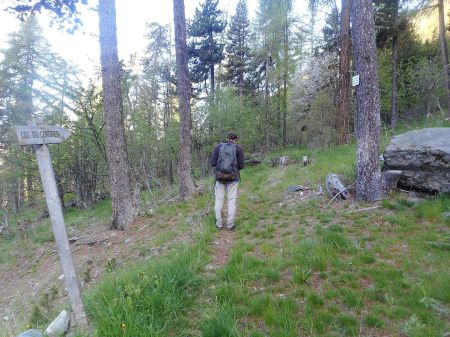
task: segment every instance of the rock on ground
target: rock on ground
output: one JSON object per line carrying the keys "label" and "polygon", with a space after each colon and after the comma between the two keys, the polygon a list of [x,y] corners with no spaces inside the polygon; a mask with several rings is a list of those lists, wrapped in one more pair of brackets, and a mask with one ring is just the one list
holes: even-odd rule
{"label": "rock on ground", "polygon": [[65,333],[69,328],[70,321],[70,317],[69,313],[65,310],[63,310],[47,328],[45,332],[47,336],[51,337],[55,337],[60,336],[60,335]]}
{"label": "rock on ground", "polygon": [[42,332],[38,330],[30,329],[15,337],[44,337],[43,333]]}
{"label": "rock on ground", "polygon": [[441,193],[450,192],[450,128],[443,128],[429,128],[407,132],[393,138],[385,150],[384,154],[385,168],[389,170],[401,170],[402,174],[399,180],[399,185],[434,193]]}

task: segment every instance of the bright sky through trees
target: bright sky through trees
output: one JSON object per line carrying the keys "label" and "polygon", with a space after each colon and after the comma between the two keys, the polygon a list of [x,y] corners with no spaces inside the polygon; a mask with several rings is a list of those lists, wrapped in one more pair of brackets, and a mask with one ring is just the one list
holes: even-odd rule
{"label": "bright sky through trees", "polygon": [[[39,16],[39,21],[46,37],[52,46],[53,50],[69,61],[73,62],[82,70],[89,73],[88,77],[92,77],[99,64],[98,29],[98,16],[96,11],[97,1],[90,0],[88,6],[79,6],[82,14],[83,27],[73,34],[69,34],[55,27],[50,27],[47,12]],[[172,24],[173,18],[172,1],[116,0],[118,37],[119,58],[128,62],[130,54],[142,52],[147,44],[144,36],[146,31],[146,23],[155,22],[162,24]],[[4,10],[14,1],[10,0],[0,0],[0,50],[5,48],[9,33],[18,30],[19,20]],[[219,7],[228,13],[228,17],[234,14],[238,0],[219,0]],[[201,0],[185,0],[186,18],[191,19],[195,13],[195,8],[200,6]],[[254,18],[256,14],[257,0],[248,0],[249,14],[250,18]],[[305,14],[306,6],[304,0],[297,0],[295,13]]]}

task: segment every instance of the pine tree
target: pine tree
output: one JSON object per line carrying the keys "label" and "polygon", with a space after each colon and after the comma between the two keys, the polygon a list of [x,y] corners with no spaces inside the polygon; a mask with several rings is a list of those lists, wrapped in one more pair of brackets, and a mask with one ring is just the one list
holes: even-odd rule
{"label": "pine tree", "polygon": [[407,29],[407,17],[400,12],[401,0],[378,0],[374,2],[377,10],[375,23],[377,27],[377,46],[381,48],[391,48],[392,52],[391,61],[391,78],[392,82],[391,97],[391,109],[390,124],[391,128],[396,128],[398,117],[398,70],[399,48],[399,35]]}
{"label": "pine tree", "polygon": [[[99,0],[99,36],[102,72],[103,95],[107,129],[107,144],[108,164],[113,211],[112,222],[112,228],[123,229],[134,219],[134,213],[131,189],[131,179],[123,120],[123,103],[121,89],[121,68],[118,60],[115,4],[115,0]],[[78,16],[77,6],[80,2],[85,5],[87,0],[65,0],[49,2],[45,0],[38,0],[33,4],[22,5],[20,0],[15,1],[20,4],[12,8],[21,17],[25,17],[44,8],[54,14],[54,19],[63,24],[67,23],[72,26],[69,30],[75,30],[81,22]]]}
{"label": "pine tree", "polygon": [[112,204],[112,221],[111,228],[121,230],[125,229],[133,220],[135,213],[132,197],[131,184],[131,180],[124,126],[123,105],[121,86],[121,67],[118,59],[117,44],[116,25],[115,0],[99,0],[99,7],[100,55],[101,56],[102,74],[103,99],[106,123],[107,139],[107,154],[110,186],[111,190]]}
{"label": "pine tree", "polygon": [[349,0],[342,0],[341,5],[340,25],[339,42],[340,61],[339,70],[339,107],[336,119],[337,144],[344,144],[348,143],[349,137],[349,122],[350,78],[351,41],[350,23],[351,1]]}
{"label": "pine tree", "polygon": [[[19,31],[11,34],[8,42],[9,46],[3,52],[4,58],[0,64],[0,80],[2,84],[0,91],[0,115],[1,125],[0,142],[4,148],[10,150],[12,145],[16,142],[12,135],[14,125],[27,125],[37,117],[49,120],[63,120],[63,112],[69,102],[66,96],[76,82],[73,69],[67,65],[65,61],[51,51],[48,43],[43,36],[36,17],[30,16],[22,23]],[[15,210],[22,205],[26,197],[31,201],[34,179],[32,161],[29,156],[22,161],[15,161],[18,165],[14,170],[14,178],[11,182],[11,199],[15,201],[11,205]]]}
{"label": "pine tree", "polygon": [[195,187],[192,176],[191,153],[192,149],[191,128],[192,121],[191,117],[190,100],[190,88],[188,68],[186,37],[185,11],[184,6],[184,0],[173,0],[175,35],[176,57],[176,66],[177,88],[179,100],[180,126],[180,147],[178,173],[180,182],[180,194],[182,199],[188,199],[192,197],[195,191]]}
{"label": "pine tree", "polygon": [[191,65],[191,78],[194,83],[201,83],[206,81],[209,75],[211,92],[214,93],[215,89],[215,65],[222,61],[224,57],[223,49],[224,45],[218,42],[218,35],[225,29],[226,23],[221,19],[222,11],[218,9],[218,0],[205,0],[200,9],[196,8],[194,19],[189,23],[188,33],[190,40],[188,51]]}
{"label": "pine tree", "polygon": [[[273,138],[266,140],[268,147],[270,142],[287,142],[287,113],[288,85],[289,77],[294,69],[291,65],[290,51],[291,43],[291,29],[293,21],[290,14],[292,10],[292,0],[259,0],[258,27],[260,35],[260,46],[255,58],[255,62],[258,63],[257,67],[260,77],[259,81],[264,88],[265,114],[265,118],[269,131],[267,136]],[[276,96],[276,100],[271,99]],[[271,114],[274,110],[275,114]]]}
{"label": "pine tree", "polygon": [[339,12],[337,6],[333,6],[332,10],[325,20],[325,24],[322,30],[323,36],[323,40],[324,44],[323,47],[325,51],[332,51],[334,52],[339,51],[339,37],[340,21]]}
{"label": "pine tree", "polygon": [[444,72],[447,86],[447,106],[448,114],[450,117],[450,66],[449,61],[448,48],[446,34],[445,16],[444,9],[444,0],[438,0],[438,4],[439,28],[439,38],[441,51],[441,55]]}
{"label": "pine tree", "polygon": [[356,186],[356,196],[358,200],[373,202],[380,197],[381,190],[380,171],[378,164],[378,154],[380,143],[380,110],[379,87],[377,69],[377,54],[375,38],[375,26],[373,16],[373,8],[371,0],[362,0],[353,2],[351,10],[353,51],[354,51],[355,67],[356,72],[360,77],[360,84],[356,87],[357,99],[357,134],[356,173],[357,177]]}
{"label": "pine tree", "polygon": [[240,0],[236,7],[236,14],[232,16],[227,34],[227,47],[226,45],[227,58],[225,79],[238,89],[239,95],[242,96],[249,84],[247,83],[248,79],[249,65],[251,57],[249,45],[249,31],[250,23],[248,16],[247,4],[246,0]]}

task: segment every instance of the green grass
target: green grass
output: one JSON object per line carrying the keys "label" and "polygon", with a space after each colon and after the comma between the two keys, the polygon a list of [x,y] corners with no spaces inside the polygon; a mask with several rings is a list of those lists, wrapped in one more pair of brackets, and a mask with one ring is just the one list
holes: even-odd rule
{"label": "green grass", "polygon": [[94,289],[85,296],[86,309],[97,335],[102,336],[167,336],[183,330],[185,324],[181,318],[186,314],[187,310],[193,303],[202,285],[202,279],[198,273],[205,262],[205,247],[204,238],[194,247],[187,247],[172,255],[158,261],[130,266],[125,269],[109,275]]}
{"label": "green grass", "polygon": [[155,237],[154,244],[157,246],[163,244],[173,238],[179,233],[175,231],[165,231],[160,233]]}
{"label": "green grass", "polygon": [[[212,208],[209,216],[202,218],[198,215],[206,206],[210,197],[209,191],[191,201],[157,205],[157,201],[174,191],[163,190],[144,196],[146,217],[158,231],[151,245],[165,245],[184,231],[190,231],[193,222],[201,225],[195,228],[199,233],[193,243],[176,245],[166,254],[153,258],[149,261],[123,265],[112,263],[108,274],[99,283],[84,292],[85,303],[95,336],[217,336],[250,337],[273,336],[277,337],[312,336],[336,337],[365,335],[441,336],[450,330],[447,312],[450,308],[450,274],[448,270],[450,257],[450,221],[442,215],[450,211],[450,196],[446,195],[417,202],[408,199],[408,195],[396,192],[379,203],[379,208],[370,211],[352,212],[353,206],[348,201],[323,208],[329,201],[328,196],[301,202],[287,193],[287,186],[300,184],[316,189],[318,184],[324,185],[325,178],[330,172],[342,176],[346,185],[354,181],[355,144],[317,151],[296,147],[283,148],[269,154],[268,159],[283,155],[299,160],[306,155],[314,160],[306,168],[300,163],[281,168],[265,164],[244,169],[239,187],[237,228],[227,262],[218,269],[205,268],[213,261],[211,241],[218,239],[223,233],[215,231]],[[67,225],[81,231],[88,224],[107,223],[111,205],[107,200],[86,211],[68,210],[65,215]],[[49,223],[44,221],[41,225],[0,243],[0,253],[30,242],[36,247],[51,240]],[[383,136],[384,145],[391,133],[389,129]],[[429,120],[424,125],[431,125],[435,121]]]}

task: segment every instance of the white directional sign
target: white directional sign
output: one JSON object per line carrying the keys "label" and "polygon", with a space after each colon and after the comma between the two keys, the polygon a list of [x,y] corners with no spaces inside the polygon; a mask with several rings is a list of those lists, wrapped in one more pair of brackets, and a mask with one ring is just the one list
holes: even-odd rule
{"label": "white directional sign", "polygon": [[56,144],[62,142],[69,137],[71,133],[59,126],[38,125],[28,126],[16,126],[16,134],[18,139],[19,145],[29,145],[52,144]]}
{"label": "white directional sign", "polygon": [[47,144],[53,144],[60,143],[70,136],[70,132],[58,126],[32,125],[28,126],[16,126],[16,134],[20,145],[32,145],[35,152],[40,173],[49,213],[55,238],[57,249],[61,262],[69,298],[74,314],[76,323],[81,330],[87,330],[88,324],[82,301],[78,282],[72,257],[65,227],[61,201],[59,195],[49,150]]}

